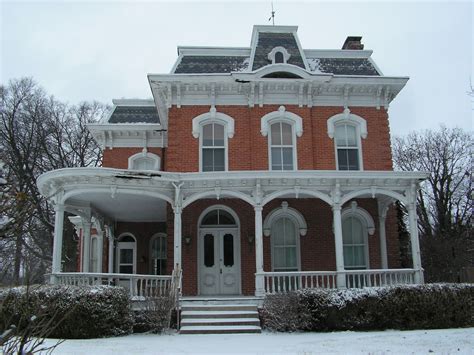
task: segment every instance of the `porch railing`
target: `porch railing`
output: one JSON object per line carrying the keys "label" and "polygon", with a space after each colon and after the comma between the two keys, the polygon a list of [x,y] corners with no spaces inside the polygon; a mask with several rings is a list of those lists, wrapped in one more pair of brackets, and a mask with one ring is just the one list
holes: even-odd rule
{"label": "porch railing", "polygon": [[377,287],[398,285],[403,284],[414,284],[416,270],[412,269],[374,269],[372,270],[346,270],[339,273],[335,271],[313,271],[291,272],[265,272],[256,274],[257,284],[259,277],[263,282],[263,293],[268,294],[283,293],[291,291],[313,288],[336,289],[338,275],[344,275],[345,287],[350,288]]}
{"label": "porch railing", "polygon": [[84,285],[102,285],[121,286],[127,289],[130,293],[130,298],[141,298],[163,296],[169,295],[173,277],[172,275],[155,275],[133,274],[98,273],[87,273],[73,272],[71,273],[60,273],[50,274],[51,283],[65,285],[83,286]]}

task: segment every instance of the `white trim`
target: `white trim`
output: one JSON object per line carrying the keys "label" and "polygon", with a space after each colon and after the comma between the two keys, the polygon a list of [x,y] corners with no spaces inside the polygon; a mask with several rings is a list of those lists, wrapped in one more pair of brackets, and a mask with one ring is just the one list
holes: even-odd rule
{"label": "white trim", "polygon": [[250,47],[226,47],[204,46],[178,46],[177,48],[179,56],[243,56],[241,57],[249,56],[251,51]]}
{"label": "white trim", "polygon": [[223,125],[225,129],[225,134],[229,138],[233,138],[234,134],[234,119],[230,116],[224,113],[216,111],[215,107],[211,107],[209,112],[197,116],[192,119],[192,133],[194,138],[199,138],[201,134],[202,126],[211,123],[218,123]]}
{"label": "white trim", "polygon": [[306,236],[308,227],[304,217],[298,210],[287,206],[289,202],[283,201],[280,207],[273,210],[267,215],[264,221],[263,226],[263,233],[266,237],[270,236],[273,223],[277,220],[282,217],[288,217],[294,222],[297,227],[299,231],[299,236]]}
{"label": "white trim", "polygon": [[[276,46],[278,47],[275,47],[269,52],[267,58],[271,61],[273,65],[276,64],[286,64],[291,55],[285,48],[281,46]],[[278,53],[278,52],[282,53],[284,62],[282,63],[276,63],[275,60],[276,53]]]}
{"label": "white trim", "polygon": [[152,99],[112,99],[113,104],[116,106],[155,106],[154,100]]}
{"label": "white trim", "polygon": [[323,58],[370,58],[373,52],[372,50],[353,50],[331,49],[304,49],[304,52],[307,58],[318,58],[316,59]]}
{"label": "white trim", "polygon": [[147,152],[145,149],[141,152],[137,153],[133,155],[128,158],[128,169],[131,170],[138,170],[133,168],[133,165],[135,161],[141,158],[149,158],[154,160],[154,165],[152,170],[159,171],[161,167],[161,157],[153,153]]}
{"label": "white trim", "polygon": [[346,123],[351,124],[359,128],[358,132],[360,136],[365,139],[368,134],[367,129],[367,125],[366,120],[359,116],[354,114],[350,113],[350,111],[347,107],[343,112],[344,113],[337,114],[331,117],[327,121],[327,135],[333,140],[335,132],[335,128],[338,124],[342,123]]}
{"label": "white trim", "polygon": [[176,70],[176,69],[181,62],[183,57],[183,55],[179,53],[179,47],[178,48],[178,54],[179,54],[178,57],[175,62],[170,71],[170,74],[174,74]]}
{"label": "white trim", "polygon": [[352,201],[350,206],[343,209],[341,213],[341,219],[343,220],[350,215],[355,215],[359,217],[365,221],[365,225],[367,229],[369,235],[373,235],[375,231],[375,224],[372,216],[364,209],[358,206],[356,201]]}
{"label": "white trim", "polygon": [[[294,225],[297,230],[298,226],[298,222],[294,219],[292,214],[288,213],[280,213],[279,215],[272,219],[272,223],[270,225],[270,233],[269,231],[270,241],[271,267],[273,272],[275,271],[274,260],[275,262],[274,253],[274,239],[271,235],[271,228],[275,222],[282,218],[286,218],[290,220]],[[296,244],[296,251],[297,271],[301,271],[301,251],[300,244],[301,228],[299,234],[295,229],[296,235],[295,234]],[[284,201],[282,204],[283,205]]]}

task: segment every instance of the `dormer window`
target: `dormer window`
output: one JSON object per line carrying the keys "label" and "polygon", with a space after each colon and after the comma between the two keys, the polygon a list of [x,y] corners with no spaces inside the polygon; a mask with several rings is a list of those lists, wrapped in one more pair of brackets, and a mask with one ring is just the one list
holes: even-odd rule
{"label": "dormer window", "polygon": [[268,54],[268,58],[272,63],[273,64],[286,64],[291,55],[288,52],[284,47],[278,46],[279,47],[274,47],[270,53]]}

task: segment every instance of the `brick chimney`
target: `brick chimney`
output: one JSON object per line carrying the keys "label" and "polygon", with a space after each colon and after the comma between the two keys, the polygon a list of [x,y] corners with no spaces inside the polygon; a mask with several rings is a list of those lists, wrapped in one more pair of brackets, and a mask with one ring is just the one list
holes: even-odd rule
{"label": "brick chimney", "polygon": [[345,41],[342,47],[343,50],[362,50],[364,49],[364,45],[361,42],[362,37],[360,36],[348,36]]}

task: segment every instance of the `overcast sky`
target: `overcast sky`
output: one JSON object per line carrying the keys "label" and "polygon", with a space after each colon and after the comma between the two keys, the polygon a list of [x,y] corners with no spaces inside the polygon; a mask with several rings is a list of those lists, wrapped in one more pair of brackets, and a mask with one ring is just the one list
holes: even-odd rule
{"label": "overcast sky", "polygon": [[[111,104],[111,98],[149,98],[151,94],[147,81],[146,73],[168,73],[177,58],[177,45],[249,46],[252,26],[256,24],[269,24],[270,2],[228,1],[213,2],[109,1],[64,1],[42,2],[0,1],[1,23],[0,83],[4,84],[13,78],[32,76],[51,94],[64,101],[75,103],[85,100],[96,100]],[[304,48],[340,49],[347,35],[361,35],[366,49],[372,49],[374,59],[385,75],[410,76],[408,84],[390,106],[391,133],[401,135],[413,130],[437,127],[441,124],[461,127],[472,131],[473,121],[472,103],[467,93],[473,72],[473,1],[419,2],[359,2],[275,1],[276,25],[299,25],[299,38]]]}

